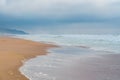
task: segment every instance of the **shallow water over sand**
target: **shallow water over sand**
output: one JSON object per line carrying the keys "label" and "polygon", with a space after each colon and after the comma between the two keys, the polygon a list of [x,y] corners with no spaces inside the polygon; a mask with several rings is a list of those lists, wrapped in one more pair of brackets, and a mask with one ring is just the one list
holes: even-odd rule
{"label": "shallow water over sand", "polygon": [[31,80],[119,80],[120,78],[120,59],[120,55],[118,54],[109,54],[108,52],[96,51],[87,48],[75,47],[60,47],[62,48],[58,48],[50,49],[48,52],[50,53],[46,56],[40,56],[30,60],[26,62],[25,62],[24,66],[21,67],[20,70],[23,74]]}

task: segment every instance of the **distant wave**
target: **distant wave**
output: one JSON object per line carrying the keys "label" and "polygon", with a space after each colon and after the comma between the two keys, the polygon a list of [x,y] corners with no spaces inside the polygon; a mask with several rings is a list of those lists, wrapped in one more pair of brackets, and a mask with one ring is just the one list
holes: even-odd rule
{"label": "distant wave", "polygon": [[120,53],[120,35],[42,35],[36,34],[38,35],[20,35],[16,37],[32,40],[35,41],[39,41],[47,43],[52,43],[62,46],[84,46],[92,48],[90,49],[99,50],[108,51],[113,52]]}

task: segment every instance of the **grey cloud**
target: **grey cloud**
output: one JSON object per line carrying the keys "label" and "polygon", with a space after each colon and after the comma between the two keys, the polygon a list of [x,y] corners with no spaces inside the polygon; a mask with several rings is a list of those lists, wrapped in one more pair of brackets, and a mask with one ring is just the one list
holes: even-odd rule
{"label": "grey cloud", "polygon": [[[60,33],[65,33],[63,34],[72,33],[76,34],[79,33],[119,33],[120,31],[120,26],[119,28],[120,22],[120,5],[117,3],[120,3],[120,1],[118,0],[0,0],[0,26],[8,27],[10,28],[11,26],[15,28],[19,28],[20,29],[25,30],[32,33],[53,33],[51,34]],[[5,16],[7,17],[3,17],[3,15]]]}
{"label": "grey cloud", "polygon": [[105,17],[107,16],[111,16],[117,13],[120,13],[120,11],[118,11],[120,7],[120,6],[115,7],[112,5],[110,4],[115,3],[113,4],[120,2],[120,1],[116,0],[0,0],[0,12],[11,15],[14,16],[12,15],[21,16],[29,16],[34,15],[42,17],[41,16],[47,17],[45,16],[60,17],[58,18],[64,17],[70,15],[68,16],[74,15],[89,14],[89,15],[91,14]]}

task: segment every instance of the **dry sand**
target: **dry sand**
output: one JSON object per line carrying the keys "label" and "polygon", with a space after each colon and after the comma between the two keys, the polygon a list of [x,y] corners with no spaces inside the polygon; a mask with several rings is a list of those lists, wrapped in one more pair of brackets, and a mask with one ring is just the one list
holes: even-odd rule
{"label": "dry sand", "polygon": [[45,50],[52,47],[56,47],[53,45],[51,45],[40,43],[27,40],[18,39],[16,38],[4,37],[0,37],[0,80],[29,80],[26,77],[19,72],[19,67],[22,66],[22,61],[28,59],[32,58],[38,55],[44,55],[48,52]]}

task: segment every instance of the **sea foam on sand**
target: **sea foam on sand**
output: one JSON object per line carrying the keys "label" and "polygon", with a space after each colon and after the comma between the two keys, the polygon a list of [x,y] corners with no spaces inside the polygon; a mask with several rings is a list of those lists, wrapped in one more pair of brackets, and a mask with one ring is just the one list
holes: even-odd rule
{"label": "sea foam on sand", "polygon": [[46,56],[40,56],[36,58],[30,60],[25,63],[20,69],[20,71],[24,74],[31,80],[119,80],[120,78],[120,59],[120,55],[116,54],[113,55],[106,52],[101,52],[95,51],[88,49],[76,47],[64,47],[62,48],[58,48],[49,50],[50,54],[49,54]]}

